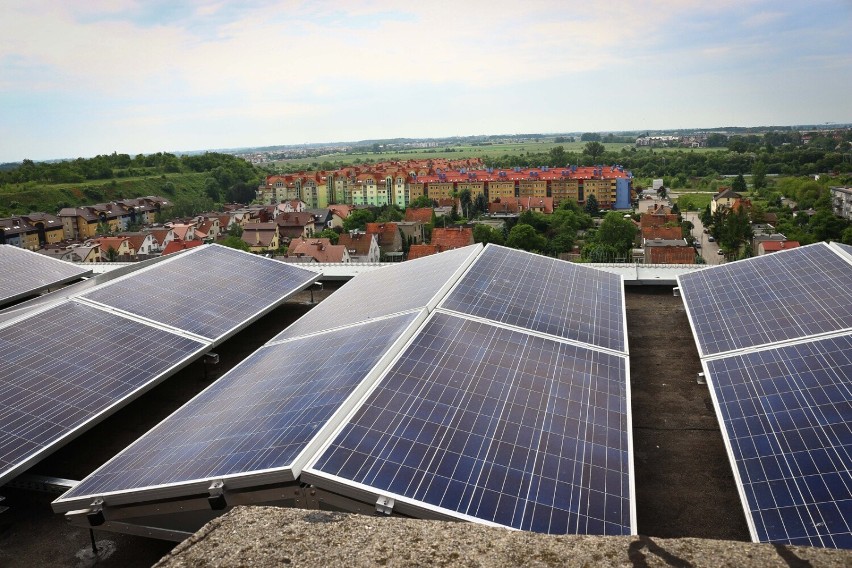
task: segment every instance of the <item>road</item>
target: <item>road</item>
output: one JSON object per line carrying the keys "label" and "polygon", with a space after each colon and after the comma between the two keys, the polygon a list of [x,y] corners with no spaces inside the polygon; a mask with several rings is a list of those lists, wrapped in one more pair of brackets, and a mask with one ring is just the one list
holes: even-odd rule
{"label": "road", "polygon": [[[708,241],[708,235],[703,232],[704,227],[697,213],[698,212],[682,212],[684,220],[692,222],[694,226],[692,234],[701,245],[701,249],[698,249],[699,254],[703,257],[708,265],[715,265],[724,263],[725,260],[723,256],[718,254],[719,248],[717,243]],[[640,200],[638,206],[637,211],[642,213],[653,210],[655,204],[660,204],[671,205],[670,201],[656,198],[649,200]]]}

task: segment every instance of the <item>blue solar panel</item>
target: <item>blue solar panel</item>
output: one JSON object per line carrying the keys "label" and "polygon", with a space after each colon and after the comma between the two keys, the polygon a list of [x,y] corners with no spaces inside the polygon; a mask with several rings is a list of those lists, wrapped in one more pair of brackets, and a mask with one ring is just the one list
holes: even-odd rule
{"label": "blue solar panel", "polygon": [[432,302],[437,302],[436,296],[448,287],[481,249],[481,245],[475,245],[441,253],[360,274],[323,301],[301,318],[279,334],[275,339],[290,338],[368,320],[374,318],[425,307]]}
{"label": "blue solar panel", "polygon": [[172,326],[212,340],[218,340],[310,284],[318,278],[317,273],[255,255],[217,245],[210,245],[188,251],[97,289],[82,295],[87,299],[160,323]]}
{"label": "blue solar panel", "polygon": [[64,438],[74,434],[90,422],[104,415],[133,394],[149,386],[206,348],[204,344],[81,304],[65,303],[0,330],[0,481],[10,478],[38,456],[44,454]]}
{"label": "blue solar panel", "polygon": [[293,462],[362,383],[373,368],[419,314],[409,313],[356,326],[263,347],[136,442],[64,495],[61,500],[146,488],[294,467]]}
{"label": "blue solar panel", "polygon": [[756,541],[852,549],[852,334],[726,357],[705,362],[721,422],[742,488],[745,506]]}
{"label": "blue solar panel", "polygon": [[42,290],[78,279],[91,274],[91,270],[66,262],[10,245],[0,245],[0,304],[7,303],[26,296],[35,294]]}
{"label": "blue solar panel", "polygon": [[629,401],[626,358],[436,311],[381,382],[301,479],[322,487],[328,482],[399,499],[453,516],[478,519],[516,528],[541,532],[621,535],[636,533],[631,520]]}
{"label": "blue solar panel", "polygon": [[493,245],[489,245],[439,307],[618,351],[626,351],[623,284],[619,275],[555,259]]}
{"label": "blue solar panel", "polygon": [[791,339],[852,328],[852,302],[849,295],[849,284],[852,280],[852,264],[844,261],[825,244],[821,243],[706,269],[677,277],[702,356]]}

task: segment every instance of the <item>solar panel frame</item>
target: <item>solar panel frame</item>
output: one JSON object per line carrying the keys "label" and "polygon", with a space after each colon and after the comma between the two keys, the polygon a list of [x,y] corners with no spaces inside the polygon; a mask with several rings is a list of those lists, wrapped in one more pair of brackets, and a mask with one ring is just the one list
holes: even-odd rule
{"label": "solar panel frame", "polygon": [[[212,480],[224,480],[228,489],[236,489],[291,482],[299,476],[303,467],[352,407],[356,405],[423,322],[427,314],[426,310],[414,310],[315,334],[279,341],[273,340],[264,345],[153,428],[130,446],[112,458],[76,486],[55,500],[52,506],[56,512],[65,512],[89,503],[96,497],[102,497],[109,506],[129,504],[147,499],[158,500],[185,496],[206,492]],[[296,346],[323,336],[332,336],[346,330],[368,332],[378,325],[401,325],[399,334],[385,349],[359,383],[291,461],[285,466],[184,480],[142,487],[135,487],[118,490],[97,491],[89,494],[76,494],[79,486],[108,469],[115,463],[124,458],[125,454],[162,428],[168,428],[170,421],[191,409],[198,401],[203,400],[233,376],[238,376],[254,359],[257,355],[280,346]]]}
{"label": "solar panel frame", "polygon": [[449,509],[391,491],[374,487],[320,470],[318,466],[334,443],[339,439],[344,431],[368,405],[373,395],[382,388],[416,344],[421,335],[436,318],[451,318],[465,322],[489,327],[503,332],[512,333],[539,341],[543,341],[617,360],[623,363],[625,423],[623,431],[626,437],[626,468],[627,498],[629,502],[629,534],[636,534],[636,516],[635,477],[633,458],[632,420],[629,359],[626,354],[607,351],[577,344],[545,334],[509,328],[490,321],[438,310],[431,313],[418,332],[401,351],[362,400],[344,419],[302,471],[301,481],[368,504],[388,497],[394,500],[393,511],[422,518],[457,520],[467,520],[493,526],[505,525]]}
{"label": "solar panel frame", "polygon": [[[11,459],[4,459],[5,465],[0,473],[0,484],[21,473],[68,441],[76,437],[204,354],[210,348],[209,344],[159,328],[155,328],[135,320],[78,302],[65,302],[32,312],[0,328],[0,357],[4,356],[3,345],[14,347],[14,357],[5,360],[0,379],[8,387],[3,389],[3,397],[14,396],[9,405],[0,406],[0,418],[13,420],[7,426],[0,426],[0,441],[10,437],[38,447]],[[96,360],[74,361],[75,368],[84,372],[84,380],[71,383],[52,367],[36,364],[32,358],[46,360],[60,353],[66,353],[73,344],[75,330],[84,329],[85,333],[78,337],[78,344],[91,354],[98,353],[92,327],[67,330],[59,329],[63,336],[50,338],[51,348],[41,331],[57,324],[52,313],[70,312],[56,317],[98,326],[111,336],[143,333],[148,340],[174,339],[175,343],[186,347],[185,355],[165,362],[147,378],[133,384],[124,380],[120,385],[132,385],[124,393],[101,403],[93,402],[94,396],[109,399],[103,391],[108,368],[101,368],[105,362]],[[70,424],[65,428],[55,419],[29,414],[20,408],[24,403],[35,405],[32,412],[45,405],[49,399],[55,408],[74,408],[78,415],[89,414],[86,418],[70,418]],[[3,375],[15,371],[27,373],[41,384],[67,391],[64,395],[54,399],[44,393],[33,391],[33,383],[22,385],[19,378]],[[44,443],[35,441],[35,436],[25,437],[13,431],[19,414],[27,414],[28,431],[37,430],[46,436]],[[153,360],[146,352],[136,357],[129,357],[134,360],[133,368],[143,364],[147,373]],[[80,401],[76,408],[72,404],[74,390],[91,390],[93,396]],[[38,349],[24,351],[14,343],[14,336],[28,336],[26,344],[37,345]],[[54,435],[44,434],[45,430],[55,430]],[[122,369],[127,374],[132,370],[129,366]],[[29,366],[23,362],[24,358],[31,361]],[[84,386],[93,381],[92,387]]]}
{"label": "solar panel frame", "polygon": [[[700,357],[711,357],[800,338],[831,334],[852,329],[846,322],[852,322],[852,304],[841,301],[846,297],[843,283],[852,279],[852,265],[846,261],[838,262],[831,274],[819,275],[826,286],[821,289],[814,286],[817,275],[813,269],[819,262],[828,263],[840,256],[825,243],[814,244],[679,275],[677,281]],[[727,285],[734,281],[733,272],[737,270],[736,279],[748,281],[752,293],[765,298],[760,306],[740,288],[732,290],[737,296],[720,284],[714,288],[708,280],[721,273]],[[715,305],[704,311],[715,318],[712,324],[701,319],[700,306],[707,305],[706,291],[714,289],[726,289],[725,298],[711,297]],[[783,285],[763,273],[767,265],[773,265],[793,278],[801,278],[795,287],[785,281]],[[792,308],[783,302],[793,300],[798,294],[810,296],[810,304],[797,303]],[[743,312],[734,316],[742,325],[730,326],[726,318],[728,312],[739,309]],[[810,266],[797,271],[791,261],[809,262]],[[750,336],[743,336],[742,329],[754,331]],[[785,322],[784,327],[767,323]],[[763,296],[754,292],[759,285]],[[770,322],[768,315],[776,318]]]}
{"label": "solar panel frame", "polygon": [[[230,337],[275,308],[296,293],[308,287],[321,278],[321,274],[243,251],[213,244],[190,249],[165,260],[111,281],[81,294],[76,299],[146,321],[154,325],[183,331],[216,345]],[[233,260],[243,260],[253,266],[242,266],[243,273],[236,272],[233,280],[205,291],[208,295],[215,289],[221,294],[205,304],[197,298],[181,297],[179,289],[173,294],[177,299],[170,303],[165,303],[162,296],[156,296],[157,292],[166,290],[161,284],[170,277],[186,279],[187,275],[179,273],[181,264],[185,265],[209,255],[220,255],[219,264],[229,260],[228,270]],[[251,277],[256,287],[269,287],[275,283],[261,280],[269,275],[252,274],[250,269],[263,264],[278,271],[274,276],[292,278],[287,288],[280,292],[270,293],[256,302],[250,291],[240,291],[233,286],[242,278]],[[188,313],[191,309],[215,322],[205,330],[205,325],[197,319],[194,323]],[[239,296],[252,300],[244,304],[247,310],[243,312],[233,311],[235,300]],[[197,285],[203,285],[209,270],[197,278]],[[232,318],[220,313],[226,306],[232,310]],[[153,275],[154,282],[144,282]],[[253,282],[242,282],[246,287]],[[226,326],[235,320],[236,325]]]}
{"label": "solar panel frame", "polygon": [[57,286],[61,286],[92,275],[92,270],[80,267],[74,264],[11,245],[4,244],[0,246],[0,274],[5,275],[10,274],[15,278],[3,282],[0,286],[0,306],[11,303]]}
{"label": "solar panel frame", "polygon": [[[438,309],[495,322],[499,324],[544,334],[600,349],[623,353],[629,353],[623,276],[520,250],[489,244],[438,304]],[[532,273],[531,279],[541,275],[541,271],[546,271],[547,282],[528,282],[518,278],[516,272],[520,272],[522,277]],[[565,291],[554,289],[551,283],[558,283],[570,274],[572,287]],[[599,323],[603,320],[612,322],[605,330],[617,335],[608,339],[598,329],[604,329]],[[595,288],[583,285],[594,277],[600,278]],[[577,297],[579,292],[590,296],[582,306]],[[524,259],[527,266],[518,266],[515,259]],[[538,264],[532,269],[528,269],[532,263]],[[610,298],[601,297],[608,293]]]}
{"label": "solar panel frame", "polygon": [[[481,243],[381,268],[360,274],[346,284],[276,336],[273,340],[297,337],[367,321],[371,319],[422,308],[433,310],[450,288],[461,276],[482,250]],[[418,288],[424,289],[424,293],[420,294]]]}
{"label": "solar panel frame", "polygon": [[[782,542],[797,545],[852,548],[852,405],[852,336],[849,332],[828,336],[814,337],[702,359],[702,365],[752,540],[756,542]],[[844,365],[847,375],[832,367],[820,367],[817,371],[833,370],[845,390],[845,403],[826,396],[812,366],[791,365],[791,352],[800,357],[839,361],[837,353],[847,353]],[[827,485],[815,485],[829,498],[819,502],[804,477],[819,476],[821,484],[825,475],[844,475],[845,495],[835,495]],[[820,425],[827,416],[816,417],[817,397],[824,403],[842,403],[841,409],[834,408],[836,421],[832,424]],[[827,533],[818,527],[828,527],[828,519],[838,520],[836,512],[846,524],[846,532]],[[766,373],[756,372],[744,362],[758,358]],[[822,347],[832,342],[845,343],[842,351],[831,351]],[[745,380],[736,385],[726,378],[739,372]],[[767,528],[763,516],[781,526],[781,531]],[[815,451],[826,453],[827,460],[814,460],[810,454]],[[802,381],[801,388],[782,391],[783,386],[790,387],[790,382]],[[759,466],[760,470],[751,479],[749,465]],[[833,510],[839,498],[845,511]],[[804,425],[812,414],[819,422]],[[723,365],[732,370],[731,374],[718,369]],[[802,436],[812,425],[815,433]],[[785,410],[771,408],[772,403],[783,406]],[[808,528],[805,513],[814,525]],[[824,467],[837,461],[841,460],[838,466]],[[845,431],[838,435],[834,428],[840,428]],[[738,406],[741,416],[734,414]]]}

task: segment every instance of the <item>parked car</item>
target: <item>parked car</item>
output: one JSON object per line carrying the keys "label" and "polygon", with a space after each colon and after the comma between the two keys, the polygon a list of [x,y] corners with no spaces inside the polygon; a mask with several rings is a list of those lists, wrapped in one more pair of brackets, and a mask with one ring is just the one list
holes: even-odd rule
{"label": "parked car", "polygon": [[701,243],[697,241],[694,243],[694,247],[697,249],[700,249],[701,247]]}
{"label": "parked car", "polygon": [[708,241],[711,242],[715,242],[715,238],[711,235],[712,236],[708,236]]}
{"label": "parked car", "polygon": [[724,250],[720,249],[716,252],[720,255],[722,255],[726,254]]}

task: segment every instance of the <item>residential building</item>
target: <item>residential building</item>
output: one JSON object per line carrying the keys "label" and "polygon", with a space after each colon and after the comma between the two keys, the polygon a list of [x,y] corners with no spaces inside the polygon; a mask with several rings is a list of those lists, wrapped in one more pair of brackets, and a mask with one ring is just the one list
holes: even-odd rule
{"label": "residential building", "polygon": [[376,235],[377,242],[378,242],[383,260],[390,258],[401,260],[403,246],[401,234],[396,223],[389,222],[387,223],[366,223],[365,233]]}
{"label": "residential building", "polygon": [[404,221],[419,222],[425,225],[432,221],[433,209],[425,207],[423,208],[406,208],[404,216]]}
{"label": "residential building", "polygon": [[431,237],[431,244],[437,247],[440,252],[460,248],[474,244],[474,240],[472,228],[466,227],[461,227],[437,228],[433,229]]}
{"label": "residential building", "polygon": [[121,236],[106,236],[93,239],[91,242],[99,244],[102,260],[105,261],[131,262],[136,260],[135,250],[131,246],[129,239]]}
{"label": "residential building", "polygon": [[437,245],[427,244],[420,244],[416,245],[412,245],[409,249],[408,260],[412,260],[426,256],[439,253],[439,249]]}
{"label": "residential building", "polygon": [[852,221],[852,187],[830,187],[832,209],[835,215]]}
{"label": "residential building", "polygon": [[280,247],[279,226],[274,222],[269,222],[265,223],[252,223],[245,226],[241,237],[244,242],[249,245],[251,252],[267,252],[276,250]]}
{"label": "residential building", "polygon": [[137,232],[131,233],[121,233],[119,236],[127,239],[131,250],[131,255],[137,260],[144,260],[153,256],[158,252],[158,246],[153,233]]}
{"label": "residential building", "polygon": [[695,264],[696,252],[694,248],[688,245],[685,239],[661,239],[648,240],[644,242],[645,264]]}
{"label": "residential building", "polygon": [[729,188],[724,188],[713,196],[711,203],[711,213],[714,213],[721,208],[731,210],[735,210],[739,207],[742,197],[731,189]]}
{"label": "residential building", "polygon": [[768,240],[766,241],[762,241],[758,243],[758,248],[757,255],[763,255],[799,247],[800,243],[797,241],[785,241]]}
{"label": "residential building", "polygon": [[354,232],[341,234],[337,244],[346,247],[350,258],[351,262],[368,263],[375,263],[380,262],[381,256],[380,249],[375,234],[368,234],[363,232],[353,231]]}
{"label": "residential building", "polygon": [[184,250],[202,245],[203,241],[197,240],[185,241],[176,237],[165,246],[162,252],[163,256],[183,251]]}
{"label": "residential building", "polygon": [[306,212],[292,213],[282,213],[274,220],[278,227],[279,237],[284,241],[300,237],[309,237],[318,232],[313,214]]}
{"label": "residential building", "polygon": [[396,224],[406,242],[410,244],[419,244],[424,242],[425,238],[425,229],[424,224],[418,221],[398,221]]}
{"label": "residential building", "polygon": [[320,263],[349,263],[351,260],[347,246],[343,245],[332,245],[329,239],[325,238],[299,238],[292,241],[291,242],[287,252],[287,257],[309,257]]}
{"label": "residential building", "polygon": [[673,240],[678,240],[683,238],[682,230],[679,225],[673,226],[661,225],[663,226],[651,226],[641,227],[641,236],[643,241],[656,239]]}

